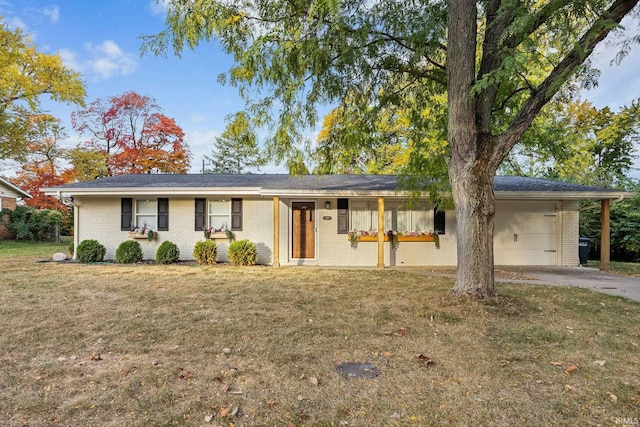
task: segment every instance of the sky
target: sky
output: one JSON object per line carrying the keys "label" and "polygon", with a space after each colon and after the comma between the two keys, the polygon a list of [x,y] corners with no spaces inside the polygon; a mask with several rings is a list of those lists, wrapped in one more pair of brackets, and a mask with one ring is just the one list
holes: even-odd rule
{"label": "sky", "polygon": [[[203,44],[194,51],[184,50],[181,59],[170,53],[166,58],[150,55],[140,56],[141,36],[157,34],[164,29],[165,7],[153,0],[0,0],[0,14],[11,29],[19,27],[28,34],[39,51],[59,55],[67,66],[82,74],[87,90],[87,103],[132,91],[154,98],[166,116],[173,118],[185,133],[185,140],[193,154],[191,172],[200,172],[205,154],[210,154],[214,138],[225,130],[225,117],[242,109],[244,104],[233,87],[219,85],[217,76],[232,67],[232,59],[214,43]],[[599,108],[609,105],[614,111],[640,97],[640,46],[635,46],[630,56],[619,66],[609,64],[616,50],[602,44],[593,59],[595,64],[603,72],[597,89],[583,92],[582,96]],[[43,98],[43,105],[53,115],[61,119],[69,136],[62,144],[72,148],[82,139],[71,127],[70,115],[79,107],[50,102]],[[284,166],[269,165],[260,172],[285,172]],[[626,22],[633,30],[637,30],[637,23]]]}

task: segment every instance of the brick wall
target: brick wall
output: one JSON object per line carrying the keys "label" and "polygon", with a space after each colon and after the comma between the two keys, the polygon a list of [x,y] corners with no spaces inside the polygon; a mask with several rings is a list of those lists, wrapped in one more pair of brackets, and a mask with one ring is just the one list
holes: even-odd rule
{"label": "brick wall", "polygon": [[[17,207],[15,198],[0,197],[0,210],[6,208],[13,210]],[[0,225],[0,239],[10,239],[14,238],[14,237],[5,226]],[[5,221],[9,219],[7,214],[3,218]]]}

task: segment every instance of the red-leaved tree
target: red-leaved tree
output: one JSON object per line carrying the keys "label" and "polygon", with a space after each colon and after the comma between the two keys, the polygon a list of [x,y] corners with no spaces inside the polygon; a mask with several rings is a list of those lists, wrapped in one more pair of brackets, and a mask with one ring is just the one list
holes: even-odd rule
{"label": "red-leaved tree", "polygon": [[44,195],[40,190],[42,188],[63,185],[73,180],[73,171],[69,169],[63,169],[60,163],[66,156],[67,150],[59,146],[59,142],[67,136],[58,119],[46,114],[39,114],[29,116],[26,138],[28,144],[26,154],[20,164],[21,170],[16,174],[15,183],[23,189],[31,194],[33,198],[25,200],[25,204],[40,209],[54,209],[65,213],[68,209],[58,198]]}
{"label": "red-leaved tree", "polygon": [[187,173],[190,161],[190,151],[184,141],[184,133],[174,120],[160,113],[160,108],[154,99],[148,96],[143,96],[131,91],[118,96],[111,97],[105,102],[101,99],[97,99],[86,109],[72,113],[72,124],[75,130],[90,138],[82,144],[84,148],[94,150],[102,154],[106,162],[104,173],[108,176],[135,173]]}

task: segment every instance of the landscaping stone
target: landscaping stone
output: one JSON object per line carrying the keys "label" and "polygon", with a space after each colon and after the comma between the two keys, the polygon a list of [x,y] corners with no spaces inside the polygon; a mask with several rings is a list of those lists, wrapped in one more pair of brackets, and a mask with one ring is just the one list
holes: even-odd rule
{"label": "landscaping stone", "polygon": [[64,261],[67,259],[67,255],[64,253],[59,252],[53,254],[52,259],[54,261]]}

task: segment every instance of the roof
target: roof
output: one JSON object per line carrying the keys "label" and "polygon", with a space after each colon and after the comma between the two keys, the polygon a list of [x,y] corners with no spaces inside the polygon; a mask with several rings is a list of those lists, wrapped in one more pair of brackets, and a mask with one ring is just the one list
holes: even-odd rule
{"label": "roof", "polygon": [[[9,181],[0,177],[0,187],[4,186],[11,190],[14,194],[10,194],[11,197],[32,198],[32,196],[27,192],[23,190],[19,187],[13,184]],[[0,196],[4,196],[6,194],[0,188]]]}
{"label": "roof", "polygon": [[[331,196],[367,197],[380,195],[387,196],[398,196],[403,194],[398,188],[398,177],[394,175],[311,175],[293,176],[284,174],[132,174],[97,179],[93,181],[74,183],[42,189],[46,194],[89,195],[247,195],[288,197],[305,195],[322,197]],[[497,198],[522,198],[525,192],[528,198],[573,198],[577,199],[630,197],[634,194],[626,191],[581,185],[536,178],[505,176],[496,176],[494,180],[494,191]]]}

